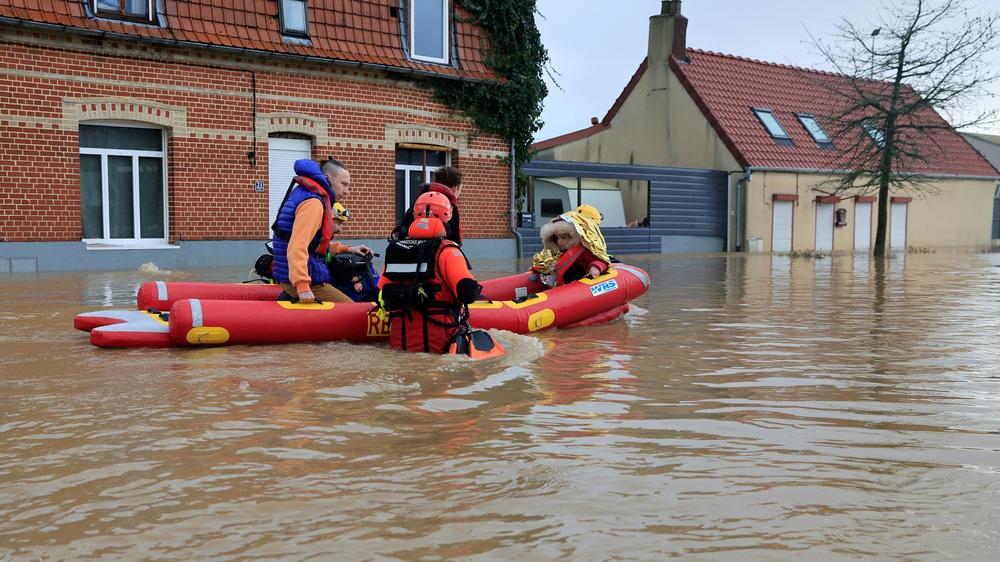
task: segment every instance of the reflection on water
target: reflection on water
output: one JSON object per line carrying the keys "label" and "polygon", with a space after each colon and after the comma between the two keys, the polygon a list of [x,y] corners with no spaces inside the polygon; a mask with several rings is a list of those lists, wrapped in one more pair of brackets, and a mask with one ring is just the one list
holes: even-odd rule
{"label": "reflection on water", "polygon": [[[897,560],[992,559],[1000,541],[994,520],[1000,513],[1000,255],[919,254],[882,261],[845,257],[815,261],[766,256],[649,256],[631,261],[650,270],[654,285],[626,318],[607,325],[526,336],[498,334],[510,355],[490,362],[399,354],[385,347],[331,344],[179,350],[101,350],[71,328],[74,314],[102,307],[128,308],[146,274],[121,272],[0,276],[0,560],[68,559],[510,559],[659,559],[674,555],[704,560],[891,559]],[[241,278],[243,271],[216,270],[176,273],[210,281]],[[481,276],[504,274],[525,266],[511,261],[480,264]]]}

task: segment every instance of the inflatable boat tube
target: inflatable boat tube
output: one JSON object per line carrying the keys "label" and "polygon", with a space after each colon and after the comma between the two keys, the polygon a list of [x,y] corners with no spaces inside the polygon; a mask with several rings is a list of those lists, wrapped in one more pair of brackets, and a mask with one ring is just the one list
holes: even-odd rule
{"label": "inflatable boat tube", "polygon": [[275,301],[282,291],[280,285],[259,283],[225,283],[149,281],[140,286],[137,295],[137,310],[147,310],[168,311],[174,302],[184,299],[228,300],[265,301]]}
{"label": "inflatable boat tube", "polygon": [[[241,301],[262,301],[275,302],[281,291],[280,286],[271,284],[149,281],[143,284],[137,294],[137,311],[115,310],[95,311],[78,315],[74,321],[74,328],[88,332],[101,326],[126,322],[133,318],[143,318],[139,311],[155,313],[168,312],[175,302],[185,299]],[[542,283],[537,275],[528,272],[482,281],[482,297],[491,300],[510,300],[546,290],[547,286]]]}
{"label": "inflatable boat tube", "polygon": [[[259,283],[226,283],[150,281],[140,286],[137,295],[137,310],[168,311],[175,302],[184,299],[217,300],[275,301],[282,291],[280,285]],[[484,297],[494,300],[506,300],[542,291],[547,288],[534,273],[522,273],[495,279],[481,281]]]}
{"label": "inflatable boat tube", "polygon": [[[149,347],[252,344],[341,341],[364,343],[381,341],[388,338],[388,324],[374,312],[370,303],[340,303],[294,304],[289,302],[182,299],[172,305],[168,314],[145,311],[100,311],[79,315],[74,323],[80,330],[106,320],[110,324],[91,327],[91,344],[102,347]],[[539,286],[531,273],[504,278],[504,285],[494,285],[490,293],[514,297],[506,300],[484,300],[470,305],[470,323],[477,328],[494,328],[525,334],[545,329],[593,325],[613,320],[628,312],[630,301],[646,292],[650,279],[643,269],[616,263],[607,273],[594,279],[584,279],[545,291],[526,292]]]}

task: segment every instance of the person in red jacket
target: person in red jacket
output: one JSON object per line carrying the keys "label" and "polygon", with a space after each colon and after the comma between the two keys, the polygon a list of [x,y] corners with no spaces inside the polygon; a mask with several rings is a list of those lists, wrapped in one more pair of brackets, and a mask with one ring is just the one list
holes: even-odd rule
{"label": "person in red jacket", "polygon": [[465,306],[478,298],[480,286],[469,270],[469,264],[459,245],[447,239],[445,223],[451,218],[452,208],[449,198],[438,192],[426,192],[419,197],[413,207],[414,221],[408,226],[406,239],[390,241],[386,251],[385,268],[379,283],[382,301],[389,315],[391,345],[400,350],[435,353],[445,353],[457,334],[466,329],[464,314]]}
{"label": "person in red jacket", "polygon": [[545,248],[534,256],[532,270],[543,275],[541,279],[551,286],[558,286],[586,277],[596,277],[606,272],[609,268],[610,258],[607,254],[604,239],[600,232],[599,225],[602,217],[596,209],[588,204],[581,206],[552,220],[541,228],[541,236]]}

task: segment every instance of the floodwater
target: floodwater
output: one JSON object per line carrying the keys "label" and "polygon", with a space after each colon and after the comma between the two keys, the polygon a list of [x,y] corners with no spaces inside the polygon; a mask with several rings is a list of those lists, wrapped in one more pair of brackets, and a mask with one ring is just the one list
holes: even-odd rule
{"label": "floodwater", "polygon": [[[658,560],[676,555],[692,560],[996,560],[1000,539],[1000,253],[899,255],[878,268],[867,258],[799,259],[761,255],[641,256],[628,260],[650,271],[654,285],[627,317],[607,325],[523,336],[501,334],[510,355],[488,362],[396,353],[385,347],[330,344],[156,350],[108,350],[91,347],[85,334],[71,328],[74,314],[104,307],[131,308],[137,284],[158,276],[137,272],[0,275],[0,560]],[[199,270],[164,274],[168,280],[236,280],[244,271]],[[482,264],[481,276],[511,273],[527,264],[511,261]]]}

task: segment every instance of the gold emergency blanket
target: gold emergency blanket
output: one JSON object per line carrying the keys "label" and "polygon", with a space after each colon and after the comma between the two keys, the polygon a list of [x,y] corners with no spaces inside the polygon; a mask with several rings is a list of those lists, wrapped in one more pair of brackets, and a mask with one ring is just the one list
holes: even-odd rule
{"label": "gold emergency blanket", "polygon": [[[562,214],[553,221],[562,220],[572,224],[581,239],[582,244],[598,259],[610,264],[610,259],[607,253],[606,242],[600,230],[599,223],[592,215],[594,213],[586,213],[574,210]],[[533,256],[532,263],[534,269],[545,274],[551,273],[561,252],[550,240],[544,239],[545,248]]]}

